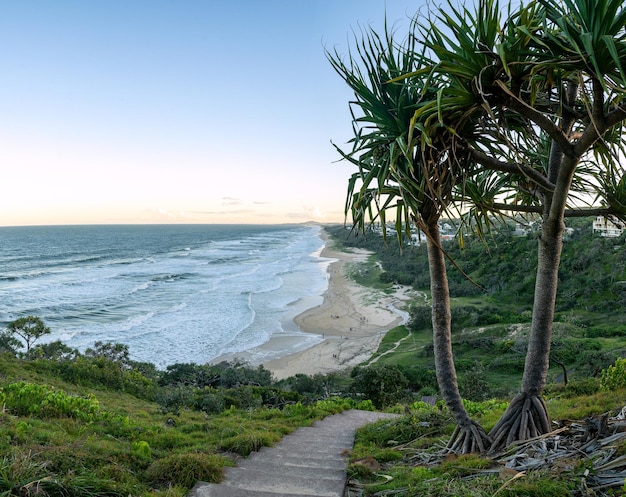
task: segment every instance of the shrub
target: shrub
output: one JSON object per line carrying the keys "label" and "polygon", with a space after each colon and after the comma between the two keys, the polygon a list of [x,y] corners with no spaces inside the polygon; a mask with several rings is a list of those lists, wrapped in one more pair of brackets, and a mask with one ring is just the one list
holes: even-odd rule
{"label": "shrub", "polygon": [[461,393],[464,397],[473,401],[478,401],[485,400],[491,396],[490,386],[485,377],[485,367],[481,361],[475,361],[473,366],[462,375],[459,379],[459,388]]}
{"label": "shrub", "polygon": [[[340,377],[335,374],[317,374],[310,376],[303,374],[295,374],[297,375],[279,381],[276,385],[283,389],[296,393],[308,400],[315,400],[327,397],[340,389],[339,385]],[[301,398],[294,397],[289,400],[294,401],[302,400]]]}
{"label": "shrub", "polygon": [[248,386],[243,387],[227,389],[223,391],[224,401],[226,405],[230,407],[233,406],[238,409],[251,409],[261,407],[263,400],[259,392],[252,387]]}
{"label": "shrub", "polygon": [[601,380],[601,386],[602,390],[608,391],[626,387],[626,359],[618,358],[613,365],[609,366],[607,369],[602,371]]}
{"label": "shrub", "polygon": [[418,304],[412,304],[409,308],[409,313],[410,317],[406,327],[412,332],[414,332],[425,329],[430,329],[432,325],[432,310],[430,306]]}
{"label": "shrub", "polygon": [[397,366],[389,364],[375,364],[365,368],[355,368],[351,375],[354,379],[353,384],[353,390],[371,400],[376,407],[381,408],[391,405],[398,402],[407,395],[405,391],[408,387],[409,382]]}
{"label": "shrub", "polygon": [[545,390],[545,394],[550,397],[555,397],[570,398],[582,396],[593,395],[600,389],[601,380],[598,378],[588,378],[569,382],[567,385],[559,384],[549,384]]}
{"label": "shrub", "polygon": [[225,465],[225,459],[217,455],[201,453],[196,453],[174,454],[154,462],[145,472],[145,478],[153,484],[165,486],[178,485],[188,488],[192,487],[199,481],[205,481],[214,483],[220,481],[222,474],[222,469]]}
{"label": "shrub", "polygon": [[251,430],[224,439],[219,445],[219,449],[235,453],[247,457],[250,453],[258,451],[263,447],[267,447],[272,446],[281,439],[280,435],[275,433],[263,430]]}
{"label": "shrub", "polygon": [[214,391],[199,391],[194,405],[195,408],[209,414],[220,414],[225,408],[225,403],[224,396],[216,390]]}
{"label": "shrub", "polygon": [[31,351],[31,357],[38,359],[43,359],[49,361],[62,361],[75,359],[79,354],[78,350],[71,348],[59,340],[47,343],[35,345]]}
{"label": "shrub", "polygon": [[[372,444],[381,448],[389,447],[389,441],[392,440],[398,444],[404,444],[415,440],[427,434],[434,434],[438,432],[451,422],[451,417],[447,411],[440,411],[424,404],[424,408],[415,414],[387,420],[380,420],[374,423],[371,423],[357,430],[357,440],[359,444]],[[415,405],[420,404],[424,403],[415,403]]]}
{"label": "shrub", "polygon": [[55,391],[43,385],[22,382],[5,385],[0,388],[0,400],[9,409],[18,415],[25,416],[31,415],[39,418],[60,417],[71,417],[86,421],[93,421],[99,409],[99,403],[93,394],[83,397],[71,396],[61,391]]}
{"label": "shrub", "polygon": [[409,383],[409,388],[415,392],[419,392],[426,388],[431,388],[437,391],[438,387],[434,368],[429,368],[411,365],[412,366],[398,365],[399,368],[402,373],[407,379]]}
{"label": "shrub", "polygon": [[141,441],[136,441],[132,443],[131,448],[131,453],[136,457],[141,460],[149,461],[152,457],[152,451],[148,442],[140,440]]}

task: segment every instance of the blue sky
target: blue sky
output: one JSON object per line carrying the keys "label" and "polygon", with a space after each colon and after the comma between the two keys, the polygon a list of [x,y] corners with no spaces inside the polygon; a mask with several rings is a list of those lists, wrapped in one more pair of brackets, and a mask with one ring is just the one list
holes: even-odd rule
{"label": "blue sky", "polygon": [[381,30],[385,16],[396,24],[400,35],[419,5],[407,0],[201,0],[67,1],[0,0],[0,163],[3,174],[0,198],[0,225],[46,224],[186,222],[201,223],[272,223],[313,221],[342,221],[347,180],[353,169],[339,159],[330,142],[344,144],[350,137],[349,90],[332,69],[324,56],[324,46],[346,54],[352,30],[367,24]]}

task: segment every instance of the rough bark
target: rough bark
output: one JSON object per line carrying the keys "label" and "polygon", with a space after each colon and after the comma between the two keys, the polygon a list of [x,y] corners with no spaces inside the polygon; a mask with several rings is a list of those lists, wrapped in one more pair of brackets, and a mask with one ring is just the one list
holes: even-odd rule
{"label": "rough bark", "polygon": [[558,161],[550,164],[551,169],[556,168],[558,173],[554,175],[557,179],[555,191],[546,196],[541,234],[538,241],[538,257],[537,278],[535,284],[534,300],[532,321],[520,393],[512,400],[504,414],[489,434],[492,441],[491,451],[495,451],[515,441],[531,438],[550,432],[550,421],[546,406],[541,396],[547,379],[558,283],[558,276],[564,228],[564,214],[576,160],[570,157],[566,158],[560,153],[560,165],[556,153],[550,157]]}
{"label": "rough bark", "polygon": [[441,249],[439,228],[436,222],[426,226],[431,290],[433,336],[436,375],[441,394],[448,408],[456,421],[457,426],[447,446],[447,450],[457,453],[484,452],[490,445],[489,438],[482,428],[471,419],[464,407],[458,387],[456,371],[453,358],[451,338],[451,326],[450,301],[444,254]]}

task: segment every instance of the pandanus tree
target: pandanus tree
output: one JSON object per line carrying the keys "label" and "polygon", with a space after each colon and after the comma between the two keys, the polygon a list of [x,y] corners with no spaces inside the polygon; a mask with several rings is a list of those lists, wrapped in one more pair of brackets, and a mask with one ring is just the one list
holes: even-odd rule
{"label": "pandanus tree", "polygon": [[[474,199],[474,207],[482,211],[534,212],[541,217],[541,232],[538,241],[538,261],[531,328],[520,391],[490,433],[493,449],[550,431],[550,422],[542,394],[547,379],[565,216],[602,215],[624,218],[626,214],[626,180],[619,161],[623,159],[623,123],[626,118],[626,11],[621,0],[537,0],[506,14],[503,22],[496,21],[500,8],[497,1],[481,0],[474,13],[465,8],[456,9],[449,5],[446,14],[441,9],[425,31],[425,44],[438,60],[432,67],[433,74],[446,81],[436,101],[422,110],[421,121],[437,115],[438,121],[456,131],[467,152],[483,171],[491,171],[503,178],[504,183],[517,191],[503,198],[511,202],[496,202],[493,195]],[[492,30],[478,29],[486,35],[475,44],[471,33],[480,26],[494,26]],[[597,205],[581,204],[587,198],[595,199]],[[412,75],[419,82],[420,73]],[[480,188],[468,189],[480,193]]]}
{"label": "pandanus tree", "polygon": [[354,130],[351,151],[345,152],[336,147],[342,157],[352,163],[358,170],[349,179],[345,215],[351,214],[355,229],[365,231],[370,224],[379,220],[386,234],[388,210],[395,216],[395,228],[400,240],[418,228],[426,237],[431,286],[432,320],[436,374],[441,394],[457,423],[457,427],[448,445],[448,449],[455,452],[485,451],[490,442],[482,428],[471,419],[465,409],[459,392],[452,352],[450,300],[444,252],[442,248],[438,222],[454,202],[457,186],[469,172],[471,161],[468,152],[455,148],[454,136],[450,128],[431,121],[427,134],[422,122],[417,121],[418,109],[436,99],[437,87],[427,73],[422,73],[422,78],[397,78],[420,67],[427,67],[430,63],[418,49],[415,33],[417,25],[413,25],[402,46],[397,44],[387,28],[382,37],[370,28],[356,43],[355,53],[350,51],[347,63],[337,52],[327,54],[332,66],[354,92],[355,99],[351,102]]}

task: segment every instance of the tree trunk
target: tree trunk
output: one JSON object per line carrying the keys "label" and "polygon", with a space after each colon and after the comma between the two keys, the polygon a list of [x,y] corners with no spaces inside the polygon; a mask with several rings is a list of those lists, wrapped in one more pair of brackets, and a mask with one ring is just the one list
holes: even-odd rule
{"label": "tree trunk", "polygon": [[481,427],[472,421],[464,407],[458,387],[456,371],[452,352],[450,300],[444,254],[441,248],[439,228],[437,222],[426,225],[426,233],[429,264],[432,310],[433,341],[436,375],[441,394],[447,406],[457,423],[457,427],[447,447],[450,451],[463,453],[476,452],[484,452],[490,441],[486,434]]}
{"label": "tree trunk", "polygon": [[538,244],[538,265],[535,286],[532,321],[520,393],[516,395],[503,415],[489,434],[492,441],[491,451],[495,451],[517,440],[532,438],[550,431],[550,421],[546,406],[541,396],[546,383],[548,370],[558,283],[558,274],[564,229],[564,214],[574,168],[577,161],[572,158],[563,159],[561,153],[561,164],[550,164],[559,170],[556,187],[553,194],[546,197],[542,228]]}
{"label": "tree trunk", "polygon": [[562,245],[563,221],[560,219],[553,223],[550,219],[544,221],[541,236],[538,243],[538,260],[537,277],[535,287],[532,322],[521,390],[531,395],[540,395],[545,385],[549,364],[549,358],[558,281],[558,272]]}

